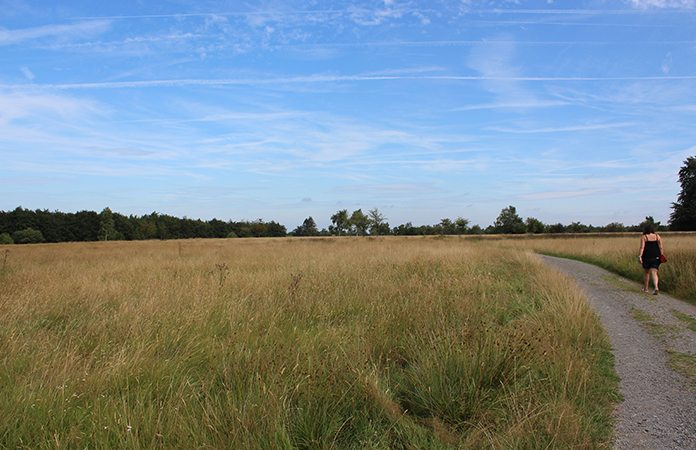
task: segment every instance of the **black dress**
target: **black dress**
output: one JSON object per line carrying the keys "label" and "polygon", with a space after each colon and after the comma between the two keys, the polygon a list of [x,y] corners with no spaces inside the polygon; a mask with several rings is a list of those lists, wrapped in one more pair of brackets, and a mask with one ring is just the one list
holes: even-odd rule
{"label": "black dress", "polygon": [[659,244],[657,240],[653,241],[646,241],[645,244],[642,256],[643,266],[644,269],[659,268],[661,252],[660,254]]}

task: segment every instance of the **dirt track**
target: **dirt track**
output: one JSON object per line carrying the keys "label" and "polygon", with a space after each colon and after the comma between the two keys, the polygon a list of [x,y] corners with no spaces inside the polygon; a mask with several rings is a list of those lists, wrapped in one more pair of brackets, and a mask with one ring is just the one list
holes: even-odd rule
{"label": "dirt track", "polygon": [[573,278],[586,295],[591,306],[599,317],[610,338],[616,362],[616,371],[621,378],[620,391],[624,399],[615,412],[616,449],[696,449],[696,379],[694,374],[687,376],[671,368],[675,360],[690,361],[683,370],[693,370],[696,366],[696,332],[687,328],[686,323],[674,316],[677,311],[696,319],[696,307],[662,294],[655,296],[641,292],[642,286],[591,265],[576,261],[546,256],[540,256],[546,263]]}

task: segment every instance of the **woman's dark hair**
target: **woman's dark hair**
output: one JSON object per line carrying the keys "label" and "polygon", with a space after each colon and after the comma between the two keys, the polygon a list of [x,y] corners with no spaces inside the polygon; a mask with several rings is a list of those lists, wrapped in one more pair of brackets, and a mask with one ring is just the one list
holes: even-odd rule
{"label": "woman's dark hair", "polygon": [[651,224],[649,224],[645,226],[643,233],[644,235],[649,234],[655,233],[655,230],[653,225]]}

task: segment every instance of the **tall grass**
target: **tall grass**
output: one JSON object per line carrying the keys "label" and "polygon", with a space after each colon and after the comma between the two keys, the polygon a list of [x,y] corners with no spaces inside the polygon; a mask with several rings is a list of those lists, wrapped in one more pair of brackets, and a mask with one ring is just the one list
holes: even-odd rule
{"label": "tall grass", "polygon": [[[520,239],[491,240],[486,243],[499,247],[521,249],[529,249],[541,253],[575,259],[594,264],[642,284],[644,271],[638,259],[641,233],[635,233],[630,235],[613,236],[605,234],[601,235],[576,235],[559,238],[552,238],[540,236],[530,236]],[[660,233],[667,261],[659,267],[660,290],[696,304],[696,233]]]}
{"label": "tall grass", "polygon": [[460,239],[297,239],[209,240],[179,242],[115,242],[13,246],[0,285],[0,448],[210,448],[287,449],[604,448],[611,442],[611,408],[616,398],[616,382],[607,340],[575,286],[524,252],[482,247]]}

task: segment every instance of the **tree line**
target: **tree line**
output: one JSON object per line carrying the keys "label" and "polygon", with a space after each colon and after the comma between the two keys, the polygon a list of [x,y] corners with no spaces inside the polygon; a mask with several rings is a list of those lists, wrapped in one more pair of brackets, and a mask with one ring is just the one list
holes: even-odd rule
{"label": "tree line", "polygon": [[267,237],[282,237],[287,235],[286,227],[273,221],[265,222],[261,219],[253,221],[225,221],[214,219],[206,221],[175,217],[155,212],[141,216],[126,216],[106,208],[100,213],[92,211],[82,211],[75,213],[65,213],[57,211],[23,209],[21,206],[12,211],[0,211],[0,244],[18,243],[65,242],[109,240],[181,239],[198,238]]}
{"label": "tree line", "polygon": [[668,229],[649,216],[641,225],[625,226],[619,222],[600,227],[573,222],[569,225],[556,224],[548,225],[534,218],[521,219],[513,205],[503,209],[494,224],[484,229],[477,225],[469,226],[470,220],[460,217],[454,219],[444,218],[438,224],[415,226],[410,222],[391,228],[386,217],[375,208],[364,214],[360,208],[350,214],[344,209],[331,216],[331,225],[326,229],[319,230],[312,216],[304,220],[303,224],[288,233],[285,226],[273,221],[265,222],[261,219],[253,221],[225,221],[214,219],[206,221],[175,217],[154,212],[143,216],[126,216],[106,208],[99,213],[92,211],[81,211],[76,213],[42,210],[30,210],[19,207],[11,211],[0,211],[0,244],[47,243],[84,241],[211,238],[315,236],[446,235],[482,234],[564,233],[613,232],[641,231],[646,223],[651,223],[659,230]]}
{"label": "tree line", "polygon": [[503,209],[493,224],[484,229],[477,225],[469,226],[470,222],[467,218],[459,217],[453,220],[449,218],[442,219],[438,224],[415,226],[410,222],[391,228],[386,217],[375,208],[366,214],[360,209],[349,215],[347,210],[341,210],[331,216],[332,225],[325,229],[319,230],[314,220],[311,216],[289,234],[296,236],[333,236],[348,235],[352,236],[379,235],[471,235],[494,234],[510,234],[573,233],[632,232],[642,231],[647,224],[651,224],[659,231],[665,231],[670,228],[655,221],[652,216],[646,217],[644,221],[637,225],[626,226],[621,223],[615,222],[602,226],[585,225],[579,222],[573,222],[568,225],[558,224],[544,224],[540,220],[530,217],[524,220],[518,215],[514,206],[509,206]]}
{"label": "tree line", "polygon": [[365,213],[360,208],[349,214],[347,209],[339,210],[330,217],[332,224],[326,229],[319,230],[314,220],[311,216],[289,233],[285,226],[273,221],[265,222],[261,219],[253,221],[227,222],[216,219],[205,221],[173,217],[155,212],[141,216],[127,216],[113,212],[107,207],[99,213],[92,211],[82,211],[75,213],[52,212],[47,210],[31,210],[18,207],[12,211],[0,211],[0,244],[117,240],[259,237],[368,235],[430,235],[560,233],[621,232],[641,232],[647,224],[653,225],[657,231],[696,231],[696,157],[688,157],[679,172],[679,179],[682,189],[673,205],[668,227],[648,216],[641,224],[629,226],[616,222],[600,227],[574,222],[568,225],[558,224],[545,224],[532,216],[522,220],[512,205],[502,209],[494,224],[484,229],[477,225],[469,226],[470,220],[460,217],[453,219],[446,218],[434,225],[415,226],[410,222],[391,228],[385,216],[375,208]]}

